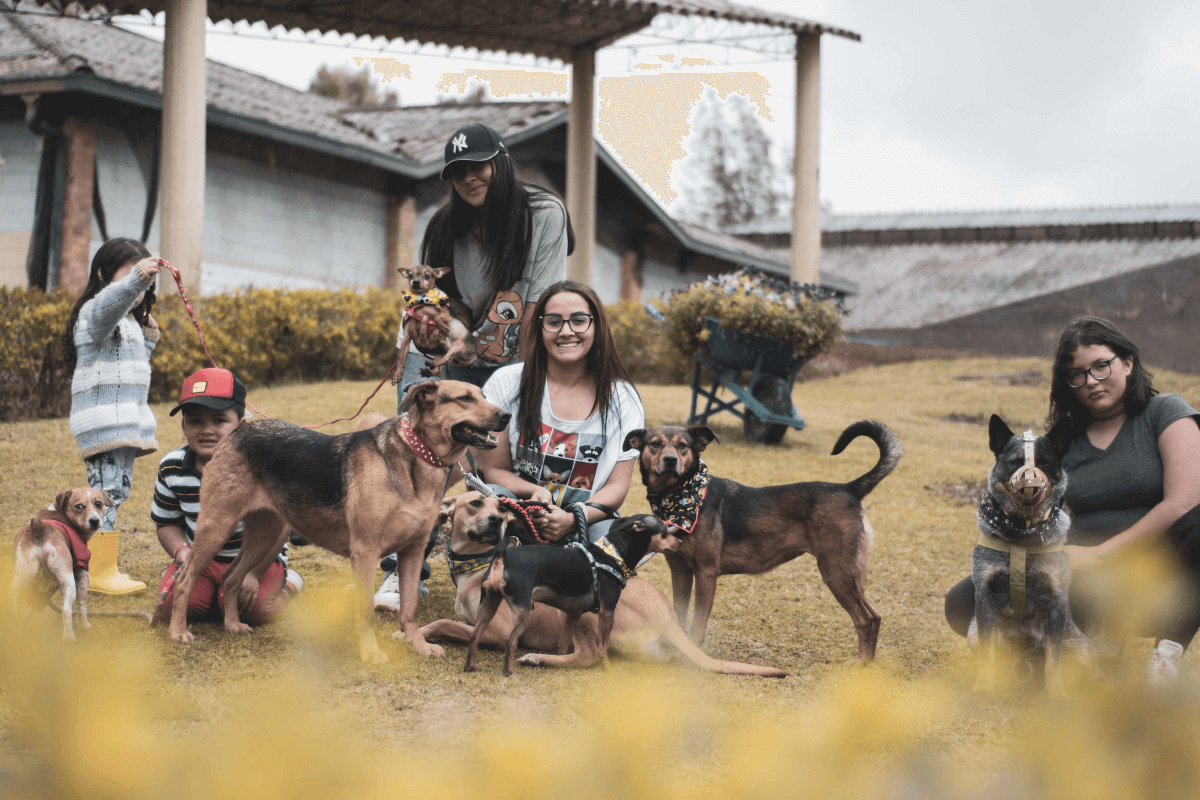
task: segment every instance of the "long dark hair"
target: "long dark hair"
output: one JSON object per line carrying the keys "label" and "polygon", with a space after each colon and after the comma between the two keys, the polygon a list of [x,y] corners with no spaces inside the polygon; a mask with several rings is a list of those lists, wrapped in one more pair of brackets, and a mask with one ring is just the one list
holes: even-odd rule
{"label": "long dark hair", "polygon": [[[97,251],[91,262],[88,281],[83,292],[72,308],[61,343],[64,354],[64,365],[69,370],[74,370],[77,354],[74,337],[81,308],[111,282],[116,271],[126,264],[148,258],[151,254],[141,242],[130,238],[119,237],[107,240]],[[139,324],[145,324],[157,297],[153,285],[146,290],[144,299],[132,312]]]}
{"label": "long dark hair", "polygon": [[632,382],[617,350],[602,302],[590,287],[579,282],[567,280],[556,283],[546,289],[534,307],[530,321],[521,332],[522,340],[521,351],[530,353],[524,365],[518,392],[521,399],[518,415],[519,440],[528,443],[537,441],[540,434],[541,410],[547,372],[548,353],[542,333],[541,318],[550,299],[559,293],[572,292],[581,296],[586,300],[593,318],[594,337],[592,346],[587,356],[586,369],[596,384],[595,402],[588,416],[600,410],[602,431],[606,430],[608,412],[613,400],[616,381],[624,381],[632,387]]}
{"label": "long dark hair", "polygon": [[1134,417],[1143,412],[1151,397],[1159,393],[1152,385],[1152,375],[1143,367],[1137,346],[1109,320],[1093,316],[1080,316],[1073,319],[1060,335],[1053,363],[1049,413],[1045,421],[1045,428],[1056,445],[1064,445],[1084,434],[1092,416],[1067,383],[1066,372],[1072,368],[1074,353],[1081,347],[1094,346],[1106,346],[1119,358],[1132,360],[1133,367],[1128,379],[1124,396],[1124,409],[1129,417]]}
{"label": "long dark hair", "polygon": [[[553,192],[535,184],[526,183],[516,177],[510,157],[506,154],[499,154],[490,161],[493,171],[483,205],[477,209],[464,201],[451,185],[449,202],[436,211],[425,230],[420,252],[421,263],[432,266],[453,266],[454,242],[466,236],[477,223],[481,223],[481,248],[484,254],[483,270],[491,288],[491,293],[509,289],[520,280],[528,258],[532,233],[531,200],[556,198]],[[568,255],[574,248],[574,235],[568,214],[566,221],[568,240]],[[446,291],[452,288],[453,277],[449,276],[439,281],[439,287]]]}

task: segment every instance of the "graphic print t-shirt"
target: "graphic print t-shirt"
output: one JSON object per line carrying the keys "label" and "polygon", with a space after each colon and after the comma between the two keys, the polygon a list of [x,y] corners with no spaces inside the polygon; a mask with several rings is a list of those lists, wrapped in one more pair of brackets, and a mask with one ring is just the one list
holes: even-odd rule
{"label": "graphic print t-shirt", "polygon": [[599,412],[584,420],[562,420],[553,415],[548,389],[544,390],[541,407],[541,425],[538,440],[533,442],[518,441],[518,392],[524,364],[516,364],[498,369],[483,388],[485,398],[513,415],[508,430],[513,472],[526,481],[546,487],[558,506],[585,501],[605,484],[617,463],[638,458],[639,452],[633,449],[622,451],[621,446],[629,432],[644,427],[645,412],[636,392],[630,384],[622,382],[616,384],[607,419],[603,426]]}

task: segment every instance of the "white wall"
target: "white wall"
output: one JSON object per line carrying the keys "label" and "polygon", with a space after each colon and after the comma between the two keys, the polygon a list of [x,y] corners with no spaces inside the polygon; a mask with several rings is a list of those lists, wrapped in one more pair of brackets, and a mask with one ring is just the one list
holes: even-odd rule
{"label": "white wall", "polygon": [[23,121],[2,121],[0,125],[0,158],[4,162],[0,169],[0,285],[8,287],[23,287],[27,285],[25,264],[33,221],[38,171],[41,157],[41,137],[31,133]]}

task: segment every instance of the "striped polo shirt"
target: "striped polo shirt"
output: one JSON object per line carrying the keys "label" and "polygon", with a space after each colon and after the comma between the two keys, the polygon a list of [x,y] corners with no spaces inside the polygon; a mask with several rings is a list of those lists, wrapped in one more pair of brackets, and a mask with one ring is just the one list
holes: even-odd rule
{"label": "striped polo shirt", "polygon": [[[194,543],[197,518],[200,511],[200,483],[202,474],[195,469],[195,453],[186,445],[162,457],[155,486],[150,516],[157,525],[182,527],[189,543]],[[240,551],[244,524],[239,521],[236,531],[216,556],[215,561],[231,563]],[[277,559],[286,566],[288,546],[286,542]]]}

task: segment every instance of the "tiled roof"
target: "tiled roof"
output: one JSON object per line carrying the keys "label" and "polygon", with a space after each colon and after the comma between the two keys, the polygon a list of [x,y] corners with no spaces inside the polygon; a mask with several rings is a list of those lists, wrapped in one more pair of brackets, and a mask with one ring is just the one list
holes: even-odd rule
{"label": "tiled roof", "polygon": [[[846,326],[857,330],[883,328],[918,328],[986,309],[1101,280],[1184,257],[1200,255],[1200,239],[1161,239],[1149,240],[1040,241],[1015,243],[989,242],[822,247],[821,268],[858,284],[861,293],[845,302],[852,312]],[[788,250],[773,250],[777,259],[788,261]]]}
{"label": "tiled roof", "polygon": [[[902,230],[947,230],[981,228],[1025,228],[1051,226],[1084,226],[1176,222],[1200,222],[1200,204],[1114,207],[997,210],[993,211],[891,212],[860,214],[840,214],[822,213],[821,230],[827,232]],[[777,235],[790,233],[792,228],[791,217],[781,218],[765,218],[729,228],[725,232],[737,235],[766,234]]]}
{"label": "tiled roof", "polygon": [[376,144],[420,163],[441,162],[448,133],[463,125],[483,121],[503,136],[549,120],[554,115],[564,111],[567,103],[556,101],[531,101],[508,103],[450,103],[428,106],[413,106],[382,108],[366,108],[350,107],[341,111],[338,116],[347,126],[370,137]]}

